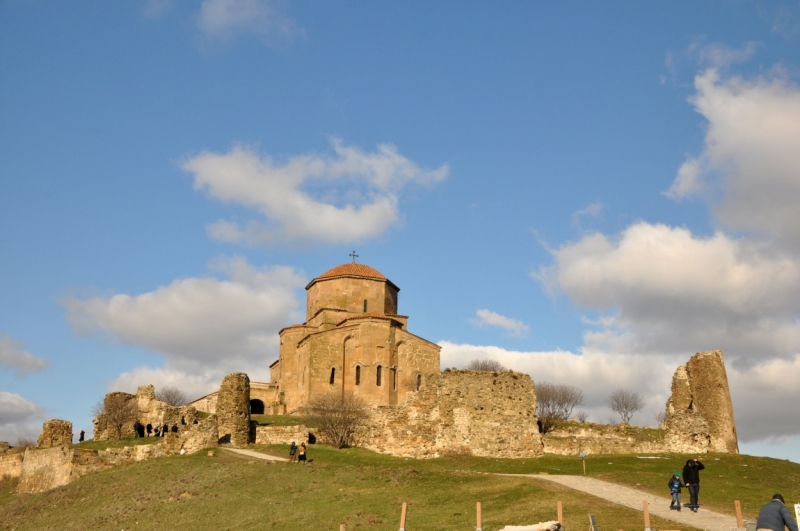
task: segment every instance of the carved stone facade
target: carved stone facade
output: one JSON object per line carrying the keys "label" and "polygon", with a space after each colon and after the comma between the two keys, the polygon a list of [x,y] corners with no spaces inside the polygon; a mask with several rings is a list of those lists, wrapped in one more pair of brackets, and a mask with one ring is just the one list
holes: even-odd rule
{"label": "carved stone facade", "polygon": [[667,403],[666,418],[666,446],[669,451],[684,453],[695,452],[713,452],[738,453],[738,442],[732,404],[722,352],[718,350],[697,353],[685,365],[679,366],[673,377],[672,394]]}
{"label": "carved stone facade", "polygon": [[333,392],[351,392],[371,406],[386,406],[404,403],[408,394],[437,378],[439,371],[440,346],[407,332],[407,317],[396,314],[399,288],[378,271],[365,265],[352,263],[337,266],[311,281],[307,287],[307,314],[305,323],[288,327],[280,332],[280,357],[271,367],[271,381],[278,393],[275,405],[289,413],[299,412],[316,396]]}
{"label": "carved stone facade", "polygon": [[250,384],[249,377],[244,373],[231,373],[224,378],[218,394],[216,408],[218,423],[218,429],[220,442],[229,443],[236,447],[246,447],[250,437]]}
{"label": "carved stone facade", "polygon": [[44,422],[42,432],[38,439],[37,447],[48,448],[58,446],[69,446],[72,442],[73,434],[71,422],[64,420],[52,419]]}

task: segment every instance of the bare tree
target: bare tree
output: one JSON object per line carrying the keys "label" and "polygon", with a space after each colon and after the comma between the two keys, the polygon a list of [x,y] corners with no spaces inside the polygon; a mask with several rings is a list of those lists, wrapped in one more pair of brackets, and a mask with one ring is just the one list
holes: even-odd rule
{"label": "bare tree", "polygon": [[104,399],[96,404],[93,410],[95,416],[102,416],[107,427],[112,429],[116,434],[117,441],[121,438],[123,428],[127,424],[133,422],[137,419],[138,411],[136,402],[131,396],[124,393],[109,393]]}
{"label": "bare tree", "polygon": [[36,447],[37,443],[35,440],[27,438],[18,438],[17,443],[17,447],[19,448]]}
{"label": "bare tree", "polygon": [[665,423],[666,417],[666,412],[662,410],[655,413],[654,417],[657,422],[657,427],[659,428]]}
{"label": "bare tree", "polygon": [[507,370],[501,363],[495,360],[487,359],[476,359],[469,362],[467,369],[468,370],[486,372],[502,372]]}
{"label": "bare tree", "polygon": [[577,418],[580,423],[584,423],[587,421],[588,415],[585,411],[581,411],[577,413]]}
{"label": "bare tree", "polygon": [[181,390],[176,387],[166,386],[155,393],[155,398],[172,406],[180,406],[185,405],[188,401],[186,394]]}
{"label": "bare tree", "polygon": [[644,407],[645,403],[644,399],[642,395],[633,391],[628,390],[618,389],[611,394],[608,399],[608,404],[611,410],[620,415],[623,423],[628,424],[634,413],[640,410]]}
{"label": "bare tree", "polygon": [[356,446],[359,441],[359,437],[361,430],[369,416],[368,409],[362,400],[351,393],[343,393],[334,392],[319,396],[311,401],[308,406],[309,413],[318,426],[318,432],[336,448],[340,448]]}
{"label": "bare tree", "polygon": [[580,389],[564,384],[553,384],[546,381],[536,385],[537,409],[537,417],[539,418],[542,433],[548,433],[554,428],[557,421],[567,421],[571,415],[574,408],[584,402],[584,394]]}

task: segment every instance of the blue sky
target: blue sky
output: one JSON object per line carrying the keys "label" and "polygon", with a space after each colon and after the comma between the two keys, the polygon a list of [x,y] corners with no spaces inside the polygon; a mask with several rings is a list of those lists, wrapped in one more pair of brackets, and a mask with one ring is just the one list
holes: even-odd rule
{"label": "blue sky", "polygon": [[800,4],[796,2],[543,3],[525,2],[280,2],[264,0],[158,0],[102,3],[11,0],[0,3],[0,440],[36,434],[43,418],[67,418],[89,432],[92,406],[109,390],[134,390],[138,384],[175,385],[197,396],[217,386],[223,374],[236,369],[267,379],[281,327],[302,320],[305,282],[347,260],[351,251],[401,286],[400,312],[410,316],[409,330],[443,345],[443,366],[463,366],[475,357],[492,357],[541,381],[567,383],[587,389],[586,410],[594,421],[608,421],[604,398],[619,386],[646,393],[649,404],[633,421],[648,425],[667,399],[672,371],[697,351],[721,348],[725,353],[743,451],[799,460],[800,414],[785,407],[800,398],[795,382],[800,376],[800,238],[797,208],[800,192]]}

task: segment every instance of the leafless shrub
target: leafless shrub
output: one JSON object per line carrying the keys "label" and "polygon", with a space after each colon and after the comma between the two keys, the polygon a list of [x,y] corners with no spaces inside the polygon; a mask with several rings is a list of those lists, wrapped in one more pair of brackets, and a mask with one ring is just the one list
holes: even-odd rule
{"label": "leafless shrub", "polygon": [[655,413],[654,416],[655,419],[659,428],[665,423],[666,417],[666,412],[662,410]]}
{"label": "leafless shrub", "polygon": [[18,438],[16,447],[17,446],[19,448],[36,447],[37,443],[35,440],[27,438]]}
{"label": "leafless shrub", "polygon": [[176,387],[166,386],[155,393],[155,398],[172,406],[180,406],[185,405],[188,401],[186,394],[181,390]]}
{"label": "leafless shrub", "polygon": [[645,403],[643,396],[640,394],[630,390],[618,389],[611,394],[608,399],[608,404],[611,410],[620,415],[623,423],[628,424],[634,413],[640,410],[644,407]]}
{"label": "leafless shrub", "polygon": [[101,401],[96,404],[93,410],[95,416],[103,416],[107,427],[111,428],[116,434],[117,441],[121,438],[123,427],[128,423],[134,422],[137,418],[138,411],[136,401],[124,393],[110,393]]}
{"label": "leafless shrub", "polygon": [[588,415],[585,411],[581,411],[577,413],[577,418],[580,423],[584,423],[587,421]]}
{"label": "leafless shrub", "polygon": [[548,433],[554,428],[556,421],[564,421],[568,420],[574,408],[584,402],[584,394],[580,389],[564,384],[553,384],[546,381],[536,385],[537,407],[537,413],[541,426],[542,433]]}
{"label": "leafless shrub", "polygon": [[467,366],[467,370],[475,371],[488,372],[502,372],[507,370],[501,363],[495,360],[487,359],[476,359],[471,361]]}
{"label": "leafless shrub", "polygon": [[369,416],[368,409],[362,400],[351,393],[343,393],[333,392],[314,398],[308,406],[308,410],[313,420],[317,425],[319,433],[336,448],[357,446],[362,429]]}

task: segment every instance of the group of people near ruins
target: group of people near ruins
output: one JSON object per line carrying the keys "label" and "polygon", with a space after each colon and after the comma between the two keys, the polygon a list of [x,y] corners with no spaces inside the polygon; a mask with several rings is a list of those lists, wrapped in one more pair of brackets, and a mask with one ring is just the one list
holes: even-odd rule
{"label": "group of people near ruins", "polygon": [[299,447],[298,447],[294,441],[292,441],[289,450],[290,462],[307,462],[306,449],[306,445],[303,441]]}
{"label": "group of people near ruins", "polygon": [[[683,469],[682,480],[680,471],[675,471],[668,484],[672,497],[670,509],[681,511],[681,489],[687,488],[690,495],[690,502],[684,506],[690,508],[693,512],[697,512],[699,507],[700,471],[706,468],[698,459],[689,459]],[[786,507],[782,494],[775,494],[770,502],[763,506],[760,511],[756,525],[757,531],[784,531],[784,526],[791,531],[800,531],[790,512]]]}
{"label": "group of people near ruins", "polygon": [[169,432],[178,433],[179,429],[177,424],[173,424],[171,428],[166,422],[162,425],[159,421],[154,427],[150,422],[145,426],[137,420],[134,425],[135,438],[140,438],[153,436],[158,437],[164,437]]}
{"label": "group of people near ruins", "polygon": [[690,503],[683,505],[694,512],[698,512],[699,504],[700,479],[699,472],[705,468],[703,464],[697,459],[689,459],[683,469],[683,479],[681,479],[681,471],[675,471],[668,484],[672,498],[670,509],[674,510],[681,511],[681,489],[687,488],[690,496]]}

